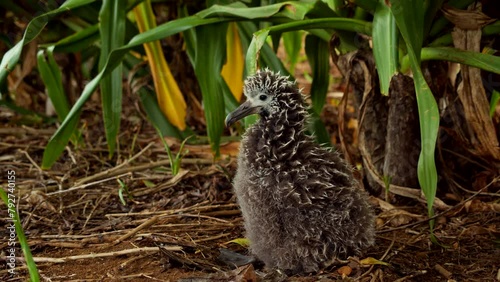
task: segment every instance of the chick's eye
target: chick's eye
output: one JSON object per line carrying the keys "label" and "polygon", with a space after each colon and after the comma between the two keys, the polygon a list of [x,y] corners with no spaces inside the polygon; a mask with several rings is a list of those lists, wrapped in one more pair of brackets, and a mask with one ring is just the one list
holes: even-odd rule
{"label": "chick's eye", "polygon": [[260,95],[259,98],[261,101],[265,101],[267,98],[267,96],[265,95]]}

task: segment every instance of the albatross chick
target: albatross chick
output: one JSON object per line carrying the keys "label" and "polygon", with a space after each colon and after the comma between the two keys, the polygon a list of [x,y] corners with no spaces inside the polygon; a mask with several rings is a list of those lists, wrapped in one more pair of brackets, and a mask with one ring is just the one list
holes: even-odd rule
{"label": "albatross chick", "polygon": [[308,114],[304,98],[294,82],[289,81],[286,77],[266,69],[258,72],[245,81],[244,92],[247,100],[226,118],[227,127],[249,114],[260,114],[260,120],[247,130],[242,140],[238,162],[238,170],[234,179],[234,188],[243,216],[246,235],[250,242],[250,251],[270,268],[282,270],[289,274],[295,274],[315,272],[331,264],[335,258],[345,258],[350,255],[359,255],[361,251],[374,243],[374,216],[368,204],[367,195],[359,186],[352,174],[350,166],[336,153],[320,146],[309,136],[305,133]]}

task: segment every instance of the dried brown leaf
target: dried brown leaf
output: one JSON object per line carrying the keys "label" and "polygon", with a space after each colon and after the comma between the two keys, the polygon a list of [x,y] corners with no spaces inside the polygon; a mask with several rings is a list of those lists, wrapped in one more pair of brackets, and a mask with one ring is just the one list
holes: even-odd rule
{"label": "dried brown leaf", "polygon": [[465,30],[476,30],[481,28],[495,21],[495,19],[489,17],[485,14],[478,10],[461,10],[445,4],[442,9],[444,16],[458,28]]}
{"label": "dried brown leaf", "polygon": [[[464,114],[466,121],[465,125],[471,150],[475,154],[484,157],[500,160],[500,155],[499,144],[494,126],[488,112],[489,104],[482,81],[481,73],[479,69],[464,65],[460,65],[462,80],[457,89],[458,96],[463,106]],[[481,29],[467,30],[456,27],[452,33],[453,41],[456,48],[469,51],[480,52],[481,34]],[[460,17],[461,21],[470,18],[474,18],[473,14],[469,14]]]}

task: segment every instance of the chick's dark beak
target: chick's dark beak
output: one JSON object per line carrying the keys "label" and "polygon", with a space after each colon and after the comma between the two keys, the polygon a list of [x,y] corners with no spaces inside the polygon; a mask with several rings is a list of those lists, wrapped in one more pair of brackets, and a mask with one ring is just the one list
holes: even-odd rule
{"label": "chick's dark beak", "polygon": [[249,115],[253,114],[258,113],[260,107],[252,106],[251,102],[248,100],[242,104],[235,110],[226,116],[225,123],[227,127],[231,126],[233,124],[237,121]]}

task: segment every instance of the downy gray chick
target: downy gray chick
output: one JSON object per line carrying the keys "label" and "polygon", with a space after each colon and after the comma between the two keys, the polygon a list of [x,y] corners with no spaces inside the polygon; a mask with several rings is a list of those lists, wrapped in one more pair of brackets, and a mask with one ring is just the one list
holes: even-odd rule
{"label": "downy gray chick", "polygon": [[226,118],[226,126],[230,125],[250,114],[260,114],[260,120],[247,130],[242,140],[238,162],[238,170],[234,179],[234,188],[243,216],[246,235],[250,242],[250,251],[270,268],[282,270],[289,274],[294,274],[315,272],[331,264],[335,258],[345,258],[350,255],[359,255],[361,251],[374,243],[374,216],[368,204],[367,195],[359,186],[352,174],[351,169],[338,154],[320,146],[309,136],[305,134],[308,113],[301,91],[286,77],[266,69],[258,72],[245,80],[244,93],[247,100]]}

